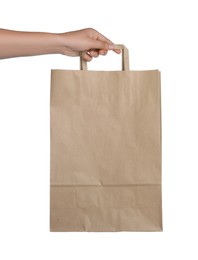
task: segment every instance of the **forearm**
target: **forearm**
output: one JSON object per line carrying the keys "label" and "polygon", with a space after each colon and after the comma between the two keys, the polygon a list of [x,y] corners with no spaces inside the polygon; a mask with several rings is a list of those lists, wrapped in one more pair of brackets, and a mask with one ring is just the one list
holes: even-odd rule
{"label": "forearm", "polygon": [[59,34],[52,33],[34,32],[21,32],[8,30],[0,29],[0,59],[8,58],[12,57],[27,56],[47,54],[51,54],[62,53],[63,46],[62,41],[61,35]]}
{"label": "forearm", "polygon": [[80,52],[84,52],[83,57],[84,61],[91,61],[93,57],[97,57],[100,55],[106,55],[109,50],[113,50],[117,53],[120,53],[120,50],[116,50],[113,43],[107,38],[101,34],[97,31],[91,28],[87,28],[81,30],[63,33],[58,33],[32,32],[23,32],[0,29],[0,59],[15,57],[28,56],[47,54],[61,54],[71,56],[79,56]]}

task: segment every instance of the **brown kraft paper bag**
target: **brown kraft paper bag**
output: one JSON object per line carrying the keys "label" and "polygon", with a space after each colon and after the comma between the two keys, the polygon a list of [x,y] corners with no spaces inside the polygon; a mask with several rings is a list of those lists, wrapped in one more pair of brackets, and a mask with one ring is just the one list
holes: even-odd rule
{"label": "brown kraft paper bag", "polygon": [[50,103],[51,127],[50,136],[51,140],[50,193],[50,231],[162,231],[161,178],[161,111],[160,74],[159,70],[139,71],[129,71],[128,49],[122,45],[116,45],[122,50],[122,71],[88,71],[86,64],[81,58],[81,70],[51,70],[51,99]]}

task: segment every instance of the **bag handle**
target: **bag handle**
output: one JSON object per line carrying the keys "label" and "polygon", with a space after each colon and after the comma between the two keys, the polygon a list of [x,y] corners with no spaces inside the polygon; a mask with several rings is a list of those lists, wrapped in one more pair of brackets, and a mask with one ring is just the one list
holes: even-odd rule
{"label": "bag handle", "polygon": [[[122,50],[122,71],[128,71],[129,69],[129,53],[127,48],[122,44],[117,44],[113,46],[116,48],[114,49],[118,49]],[[87,70],[87,62],[82,59],[84,58],[82,58],[85,52],[80,52],[80,70]]]}

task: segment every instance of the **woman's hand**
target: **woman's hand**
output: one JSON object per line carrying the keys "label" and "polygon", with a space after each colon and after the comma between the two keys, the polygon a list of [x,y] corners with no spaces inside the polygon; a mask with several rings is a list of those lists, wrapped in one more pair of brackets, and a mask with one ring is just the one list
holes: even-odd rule
{"label": "woman's hand", "polygon": [[107,38],[101,34],[97,31],[91,28],[86,28],[88,29],[77,30],[79,31],[68,32],[61,34],[60,35],[62,43],[63,48],[62,49],[62,54],[70,56],[79,56],[81,50],[85,52],[83,59],[87,61],[91,61],[93,56],[95,58],[101,55],[106,55],[108,51],[109,50],[113,50],[117,53],[119,54],[121,50],[115,50],[114,48],[114,44]]}

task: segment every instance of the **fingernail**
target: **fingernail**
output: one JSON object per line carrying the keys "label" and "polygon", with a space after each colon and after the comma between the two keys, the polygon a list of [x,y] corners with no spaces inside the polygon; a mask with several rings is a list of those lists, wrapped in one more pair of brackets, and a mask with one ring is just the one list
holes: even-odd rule
{"label": "fingernail", "polygon": [[109,50],[114,50],[114,45],[109,45]]}

